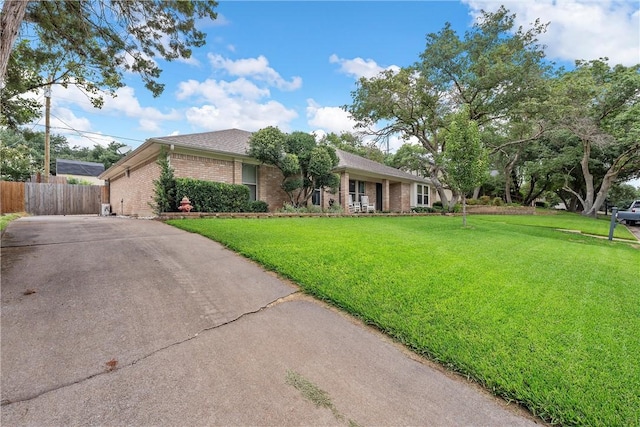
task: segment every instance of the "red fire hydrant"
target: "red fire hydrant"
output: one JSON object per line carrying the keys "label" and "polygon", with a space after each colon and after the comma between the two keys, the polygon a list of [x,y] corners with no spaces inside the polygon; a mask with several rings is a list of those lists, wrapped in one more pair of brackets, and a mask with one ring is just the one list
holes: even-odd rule
{"label": "red fire hydrant", "polygon": [[190,204],[190,200],[185,196],[186,197],[183,197],[178,208],[180,211],[189,213],[193,208],[194,207]]}

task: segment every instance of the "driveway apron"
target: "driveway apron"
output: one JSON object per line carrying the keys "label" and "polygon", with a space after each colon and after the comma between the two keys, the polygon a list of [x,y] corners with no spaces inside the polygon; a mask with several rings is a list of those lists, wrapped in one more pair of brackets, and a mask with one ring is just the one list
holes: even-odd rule
{"label": "driveway apron", "polygon": [[431,425],[533,425],[539,422],[513,404],[509,405],[459,377],[413,355],[375,331],[325,305],[301,294],[298,288],[210,240],[152,220],[92,216],[24,217],[9,224],[2,237],[1,270],[1,422],[2,426],[87,425]]}

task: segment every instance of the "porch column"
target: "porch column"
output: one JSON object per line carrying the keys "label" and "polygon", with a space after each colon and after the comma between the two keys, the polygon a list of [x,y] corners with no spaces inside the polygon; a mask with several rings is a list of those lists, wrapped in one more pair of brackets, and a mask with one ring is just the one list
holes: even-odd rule
{"label": "porch column", "polygon": [[343,212],[348,214],[349,210],[347,200],[348,202],[349,186],[349,173],[345,171],[341,173],[340,186],[340,203],[343,208]]}
{"label": "porch column", "polygon": [[383,179],[382,182],[383,189],[382,206],[383,211],[390,211],[390,203],[389,184],[389,180],[387,179]]}
{"label": "porch column", "polygon": [[233,184],[242,184],[242,161],[237,159],[234,159],[233,174]]}

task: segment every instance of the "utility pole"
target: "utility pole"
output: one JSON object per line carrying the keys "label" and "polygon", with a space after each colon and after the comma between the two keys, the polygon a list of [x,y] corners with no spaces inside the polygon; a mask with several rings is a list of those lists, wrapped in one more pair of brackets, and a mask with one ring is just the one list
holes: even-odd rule
{"label": "utility pole", "polygon": [[49,83],[45,88],[44,93],[45,99],[45,141],[44,174],[44,182],[49,184],[50,166],[50,109],[51,101],[50,103],[51,93],[51,86]]}

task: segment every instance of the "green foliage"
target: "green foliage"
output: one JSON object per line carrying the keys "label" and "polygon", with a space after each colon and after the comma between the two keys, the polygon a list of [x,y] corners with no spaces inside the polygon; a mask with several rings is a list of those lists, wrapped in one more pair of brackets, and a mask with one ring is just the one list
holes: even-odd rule
{"label": "green foliage", "polygon": [[431,213],[438,212],[439,210],[434,208],[428,207],[414,207],[410,209],[412,210],[411,211],[415,213]]}
{"label": "green foliage", "polygon": [[177,211],[176,189],[177,185],[173,170],[170,165],[168,157],[165,149],[163,149],[159,155],[156,163],[160,166],[160,173],[159,178],[153,181],[154,187],[154,203],[150,204],[156,214],[158,215],[163,212],[173,212]]}
{"label": "green foliage", "polygon": [[280,187],[288,194],[291,205],[297,207],[306,206],[313,193],[317,189],[336,191],[339,184],[339,177],[330,171],[337,166],[339,161],[334,149],[326,145],[319,145],[312,134],[301,132],[294,132],[290,134],[285,134],[275,127],[267,127],[254,133],[249,142],[250,146],[248,154],[265,164],[273,165],[281,171],[284,177]]}
{"label": "green foliage", "polygon": [[488,155],[480,140],[480,136],[476,122],[469,119],[469,112],[467,106],[461,111],[455,115],[447,133],[445,134],[446,146],[443,158],[443,163],[447,173],[447,180],[451,188],[462,195],[463,205],[463,225],[466,225],[466,194],[482,184],[488,175]]}
{"label": "green foliage", "polygon": [[230,184],[187,178],[178,178],[176,181],[176,188],[175,192],[178,203],[185,196],[189,198],[194,212],[260,212],[267,208],[266,203],[258,201],[250,203],[249,198],[250,193],[247,186],[239,184]]}
{"label": "green foliage", "polygon": [[7,117],[7,124],[14,126],[27,121],[35,113],[34,104],[18,105],[14,95],[30,92],[51,83],[65,86],[74,85],[80,88],[89,96],[95,107],[102,106],[102,91],[113,94],[117,88],[124,86],[124,75],[128,72],[138,73],[148,88],[156,97],[162,93],[164,85],[158,82],[161,70],[154,58],[162,58],[169,61],[192,56],[191,48],[203,46],[207,35],[196,28],[197,21],[212,20],[217,16],[214,10],[217,5],[216,1],[110,1],[102,0],[89,2],[55,0],[57,1],[32,1],[28,2],[23,28],[18,37],[7,68],[9,98],[2,97],[2,109]]}
{"label": "green foliage", "polygon": [[[567,215],[472,216],[473,244],[470,244],[470,230],[459,227],[457,219],[448,217],[290,218],[267,221],[206,219],[169,222],[179,227],[208,236],[298,283],[304,291],[332,303],[384,331],[412,349],[475,380],[494,393],[521,404],[555,425],[637,425],[640,402],[640,378],[638,371],[640,316],[640,293],[635,266],[640,265],[640,253],[633,245],[556,231],[560,228],[607,236],[609,221]],[[626,228],[616,227],[617,237],[633,238]],[[588,274],[576,275],[576,266],[588,266]],[[325,239],[330,228],[331,244]]]}
{"label": "green foliage", "polygon": [[382,152],[376,143],[372,141],[368,143],[364,143],[361,137],[355,134],[347,132],[343,132],[338,135],[332,132],[325,135],[320,141],[321,144],[327,145],[380,163],[385,163],[387,159],[388,155]]}
{"label": "green foliage", "polygon": [[23,216],[25,215],[21,213],[12,213],[10,214],[0,214],[0,231],[2,231],[7,227],[10,222]]}
{"label": "green foliage", "polygon": [[252,201],[248,202],[247,208],[247,212],[252,212],[259,213],[268,212],[268,203],[264,201],[258,200],[254,200],[256,201]]}
{"label": "green foliage", "polygon": [[0,179],[8,181],[26,181],[30,178],[31,174],[38,171],[37,165],[32,164],[31,151],[25,143],[14,140],[13,142],[6,141],[4,137],[8,132],[0,129]]}
{"label": "green foliage", "polygon": [[422,176],[429,176],[428,163],[428,152],[422,145],[405,143],[391,156],[387,162],[388,165],[406,171],[411,172],[416,171]]}
{"label": "green foliage", "polygon": [[[620,65],[610,66],[604,59],[589,61],[577,61],[575,69],[562,75],[553,85],[554,102],[550,116],[557,130],[550,135],[551,142],[555,142],[574,155],[574,164],[564,173],[566,180],[562,189],[578,199],[585,215],[595,215],[604,202],[609,189],[617,181],[623,181],[637,176],[640,169],[640,100],[640,64],[627,67]],[[568,171],[579,171],[574,175]]]}
{"label": "green foliage", "polygon": [[[44,132],[34,132],[25,128],[13,129],[9,128],[5,129],[0,128],[0,173],[5,180],[22,181],[29,179],[31,175],[44,170],[44,158],[45,136]],[[70,147],[68,142],[64,136],[53,134],[50,138],[50,170],[52,174],[56,174],[56,159],[66,159],[102,163],[106,169],[123,157],[118,151],[124,144],[113,141],[106,148],[97,144],[92,148],[82,147]]]}
{"label": "green foliage", "polygon": [[443,160],[447,173],[447,180],[451,188],[463,194],[469,193],[476,187],[481,185],[488,175],[488,155],[481,142],[477,123],[469,118],[467,108],[455,116],[445,136],[446,144]]}
{"label": "green foliage", "polygon": [[86,180],[73,177],[69,177],[71,178],[67,178],[67,184],[80,185],[92,185],[92,183]]}
{"label": "green foliage", "polygon": [[[547,27],[537,21],[528,29],[514,28],[515,15],[510,14],[503,6],[494,13],[483,12],[471,30],[461,37],[447,24],[440,32],[427,35],[426,46],[418,62],[397,72],[386,71],[371,79],[361,79],[352,95],[353,103],[345,108],[358,122],[358,127],[367,133],[381,137],[399,134],[406,139],[415,138],[427,152],[421,159],[424,164],[420,169],[411,164],[411,169],[426,170],[447,209],[450,203],[444,190],[448,181],[448,172],[440,162],[445,149],[444,132],[447,126],[447,118],[464,107],[468,108],[468,117],[483,127],[494,124],[498,127],[506,118],[529,117],[540,108],[533,101],[540,95],[542,79],[548,70],[543,63],[544,53],[541,46],[537,44],[537,38]],[[515,145],[513,141],[506,142]]]}
{"label": "green foliage", "polygon": [[640,187],[636,188],[629,184],[619,184],[617,185],[613,185],[609,193],[609,206],[615,206],[619,207],[628,206],[635,200],[640,200]]}

